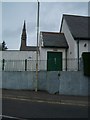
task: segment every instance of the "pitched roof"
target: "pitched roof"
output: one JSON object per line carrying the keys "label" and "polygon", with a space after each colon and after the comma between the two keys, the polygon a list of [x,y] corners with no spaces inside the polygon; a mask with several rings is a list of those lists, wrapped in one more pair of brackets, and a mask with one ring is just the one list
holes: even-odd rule
{"label": "pitched roof", "polygon": [[64,13],[62,20],[60,31],[61,32],[63,21],[63,19],[65,19],[69,28],[69,31],[70,29],[72,36],[73,34],[74,39],[90,39],[90,35],[88,34],[89,22],[88,22],[90,19],[90,17],[88,16],[83,16],[69,15],[65,15]]}
{"label": "pitched roof", "polygon": [[60,33],[50,32],[41,32],[42,34],[43,43],[43,47],[48,47],[52,48],[50,47],[59,48],[68,48],[68,45],[65,38],[64,33]]}
{"label": "pitched roof", "polygon": [[35,46],[27,46],[20,51],[37,51],[37,47]]}

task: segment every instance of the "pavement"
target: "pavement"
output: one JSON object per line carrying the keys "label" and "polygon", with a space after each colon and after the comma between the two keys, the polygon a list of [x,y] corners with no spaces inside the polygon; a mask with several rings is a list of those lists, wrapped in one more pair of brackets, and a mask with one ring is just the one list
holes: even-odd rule
{"label": "pavement", "polygon": [[56,104],[60,104],[75,105],[84,106],[88,106],[90,105],[88,101],[88,96],[79,96],[65,95],[61,95],[57,93],[58,94],[50,94],[46,91],[38,91],[36,92],[32,90],[13,90],[3,89],[2,92],[2,98],[3,98],[18,99],[27,101],[31,101],[33,102],[35,101],[40,102],[44,102]]}

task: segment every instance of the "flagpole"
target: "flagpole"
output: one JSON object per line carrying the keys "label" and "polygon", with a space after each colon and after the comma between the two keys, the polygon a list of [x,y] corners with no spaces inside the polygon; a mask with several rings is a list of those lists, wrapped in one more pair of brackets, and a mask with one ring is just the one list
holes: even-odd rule
{"label": "flagpole", "polygon": [[39,50],[38,52],[39,48],[38,44],[39,38],[39,1],[37,0],[38,5],[37,14],[37,45],[36,58],[36,83],[35,90],[37,93],[38,88],[37,90],[38,84],[38,54]]}

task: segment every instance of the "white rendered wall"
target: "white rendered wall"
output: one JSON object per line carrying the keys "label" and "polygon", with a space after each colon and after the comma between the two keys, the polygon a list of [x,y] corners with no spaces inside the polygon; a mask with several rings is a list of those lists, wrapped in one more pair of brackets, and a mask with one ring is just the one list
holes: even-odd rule
{"label": "white rendered wall", "polygon": [[76,61],[77,57],[77,42],[74,40],[72,35],[65,20],[66,19],[63,20],[62,31],[60,32],[63,32],[65,36],[69,47],[67,53],[67,59],[68,57],[67,64],[67,69],[69,70],[73,70],[77,69],[77,59]]}
{"label": "white rendered wall", "polygon": [[[89,48],[88,50],[89,47],[88,40],[80,40],[79,43],[79,57],[81,58],[82,57],[82,53],[85,52],[89,52]],[[83,45],[87,44],[86,45],[86,46]]]}
{"label": "white rendered wall", "polygon": [[66,19],[63,20],[62,31],[60,32],[63,32],[66,38],[67,42],[69,46],[68,52],[68,56],[66,57],[71,58],[77,58],[77,46],[76,42],[73,38],[72,34],[71,33],[65,20]]}
{"label": "white rendered wall", "polygon": [[32,60],[36,60],[36,52],[32,51],[25,51],[11,50],[7,51],[9,50],[5,51],[3,51],[2,54],[2,58],[8,60],[26,60],[24,59]]}
{"label": "white rendered wall", "polygon": [[14,50],[11,50],[7,51],[3,51],[2,54],[2,59],[5,59],[4,68],[5,71],[25,71],[25,59],[27,59],[27,70],[31,71],[35,71],[36,69],[36,52],[32,51],[22,51]]}

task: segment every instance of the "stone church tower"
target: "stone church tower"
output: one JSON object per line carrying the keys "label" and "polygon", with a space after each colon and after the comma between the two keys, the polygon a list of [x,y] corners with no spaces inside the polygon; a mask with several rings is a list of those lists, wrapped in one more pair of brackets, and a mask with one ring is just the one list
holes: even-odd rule
{"label": "stone church tower", "polygon": [[21,40],[20,51],[36,51],[37,49],[37,47],[35,46],[27,46],[27,39],[26,28],[26,24],[24,20],[24,23],[22,31]]}
{"label": "stone church tower", "polygon": [[26,29],[26,25],[24,20],[24,23],[22,31],[21,39],[21,43],[20,50],[22,51],[26,49],[26,42],[27,38]]}

